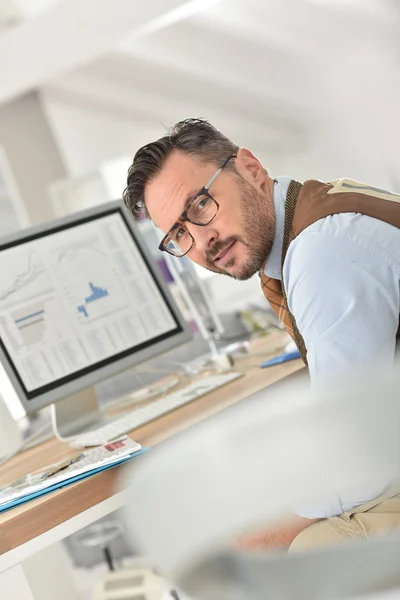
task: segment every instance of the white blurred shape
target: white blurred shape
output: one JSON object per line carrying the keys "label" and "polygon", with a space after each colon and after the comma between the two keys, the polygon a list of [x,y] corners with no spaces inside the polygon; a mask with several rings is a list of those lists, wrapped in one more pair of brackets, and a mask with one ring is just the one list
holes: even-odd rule
{"label": "white blurred shape", "polygon": [[17,420],[24,417],[26,414],[26,412],[2,364],[0,362],[0,392],[2,400],[5,404],[7,408],[14,420]]}
{"label": "white blurred shape", "polygon": [[146,35],[151,34],[191,17],[197,14],[220,2],[222,0],[189,0],[189,1],[175,8],[155,19],[140,29],[140,35]]}
{"label": "white blurred shape", "polygon": [[13,454],[19,449],[22,441],[22,435],[17,423],[4,400],[4,396],[0,395],[0,459]]}
{"label": "white blurred shape", "polygon": [[148,456],[131,467],[127,500],[126,519],[132,536],[160,567],[176,575],[195,562],[223,547],[230,537],[239,531],[273,519],[296,506],[334,501],[339,495],[343,502],[368,489],[377,496],[399,476],[399,441],[400,405],[398,398],[400,379],[399,369],[377,368],[376,373],[360,374],[356,382],[347,380],[327,384],[325,389],[312,390],[305,384],[292,383],[273,390],[262,390],[235,406],[193,427],[151,451]]}

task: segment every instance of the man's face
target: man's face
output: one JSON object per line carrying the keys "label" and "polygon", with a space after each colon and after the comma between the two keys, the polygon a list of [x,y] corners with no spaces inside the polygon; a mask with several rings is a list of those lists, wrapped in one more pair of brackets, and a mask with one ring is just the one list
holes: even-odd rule
{"label": "man's face", "polygon": [[[275,233],[275,217],[272,198],[273,182],[265,173],[261,164],[248,150],[240,149],[237,154],[237,158],[232,160],[237,172],[225,168],[212,185],[209,191],[211,196],[219,203],[218,214],[208,226],[198,226],[185,221],[185,226],[196,241],[187,257],[209,270],[243,280],[247,279],[259,270],[270,253]],[[161,172],[145,186],[145,201],[152,220],[166,234],[178,219],[190,199],[208,182],[220,165],[205,164],[177,150],[167,160]]]}

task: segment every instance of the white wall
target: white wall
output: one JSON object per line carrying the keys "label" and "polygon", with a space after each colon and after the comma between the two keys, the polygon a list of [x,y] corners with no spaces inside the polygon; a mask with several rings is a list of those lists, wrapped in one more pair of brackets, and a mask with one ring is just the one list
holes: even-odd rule
{"label": "white wall", "polygon": [[[36,224],[52,219],[54,215],[48,193],[48,188],[51,183],[66,176],[66,171],[60,158],[37,94],[33,92],[0,106],[0,145],[5,156],[8,174],[6,185],[12,185],[13,196],[18,204],[16,211],[21,227],[31,224]],[[19,418],[25,413],[2,368],[0,368],[0,390],[14,418]],[[0,212],[0,219],[7,216]]]}
{"label": "white wall", "polygon": [[0,106],[0,146],[3,147],[19,193],[26,208],[30,223],[36,224],[52,218],[53,213],[48,196],[48,187],[53,181],[65,177],[66,173],[53,139],[52,134],[42,109],[38,95],[34,92]]}
{"label": "white wall", "polygon": [[137,122],[132,115],[127,115],[113,108],[108,109],[83,99],[79,101],[54,90],[49,91],[43,90],[41,94],[42,102],[58,148],[66,166],[69,176],[77,177],[96,170],[102,162],[123,156],[132,157],[139,147],[153,138],[162,134],[162,128],[155,122]]}

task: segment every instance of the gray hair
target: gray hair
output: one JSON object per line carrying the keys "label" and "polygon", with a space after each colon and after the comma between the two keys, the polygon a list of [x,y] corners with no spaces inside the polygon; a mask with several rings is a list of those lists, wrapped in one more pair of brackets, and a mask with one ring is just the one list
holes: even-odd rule
{"label": "gray hair", "polygon": [[144,194],[146,184],[159,174],[167,159],[175,149],[207,163],[213,163],[219,166],[231,155],[237,153],[239,147],[230,140],[204,119],[189,118],[175,124],[163,137],[140,148],[134,156],[133,162],[128,171],[127,186],[123,193],[123,200],[128,209],[137,217],[148,215],[146,207]]}

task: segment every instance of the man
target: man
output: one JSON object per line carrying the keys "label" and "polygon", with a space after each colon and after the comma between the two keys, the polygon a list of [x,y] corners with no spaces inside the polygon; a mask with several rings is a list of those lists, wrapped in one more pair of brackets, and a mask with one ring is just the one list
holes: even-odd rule
{"label": "man", "polygon": [[[251,151],[237,146],[204,120],[189,119],[176,124],[168,134],[138,151],[130,168],[124,198],[126,204],[136,216],[145,211],[165,235],[159,248],[177,257],[185,255],[209,270],[243,280],[259,272],[264,293],[296,342],[314,382],[353,367],[366,366],[377,358],[393,360],[399,323],[400,299],[400,196],[388,191],[348,180],[328,183],[309,181],[302,185],[286,177],[272,178]],[[355,498],[338,497],[335,505],[315,508],[272,529],[256,532],[241,543],[246,546],[263,547],[276,544],[306,546],[358,536],[400,524],[400,496],[388,499],[385,483],[376,483]]]}

